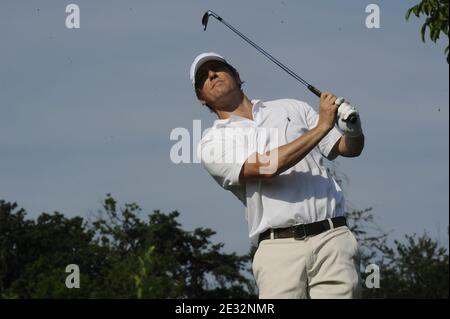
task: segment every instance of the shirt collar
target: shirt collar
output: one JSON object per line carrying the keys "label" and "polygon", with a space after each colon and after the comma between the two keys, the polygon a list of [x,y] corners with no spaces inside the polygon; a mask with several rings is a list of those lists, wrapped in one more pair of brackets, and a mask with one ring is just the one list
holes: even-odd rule
{"label": "shirt collar", "polygon": [[[216,128],[225,127],[230,124],[234,122],[243,121],[251,121],[247,119],[240,116],[235,115],[231,115],[229,118],[225,119],[218,119],[214,121],[213,128]],[[252,99],[251,102],[253,106],[252,109],[252,113],[254,121],[255,123],[257,118],[259,109],[264,106],[262,100],[256,99]]]}

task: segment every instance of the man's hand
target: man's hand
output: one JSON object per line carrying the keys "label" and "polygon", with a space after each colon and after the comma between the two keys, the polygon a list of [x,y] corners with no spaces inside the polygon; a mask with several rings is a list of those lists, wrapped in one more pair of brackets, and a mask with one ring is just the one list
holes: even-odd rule
{"label": "man's hand", "polygon": [[[337,118],[337,122],[338,126],[344,133],[346,135],[353,138],[361,135],[362,133],[361,123],[359,115],[355,107],[354,107],[347,102],[345,102],[344,98],[339,97],[335,102],[338,106]],[[355,116],[356,120],[353,122],[348,121],[351,115]]]}
{"label": "man's hand", "polygon": [[335,125],[337,113],[338,105],[335,104],[337,97],[331,93],[327,92],[322,92],[320,99],[320,105],[319,120],[317,126],[318,128],[322,129],[328,133]]}

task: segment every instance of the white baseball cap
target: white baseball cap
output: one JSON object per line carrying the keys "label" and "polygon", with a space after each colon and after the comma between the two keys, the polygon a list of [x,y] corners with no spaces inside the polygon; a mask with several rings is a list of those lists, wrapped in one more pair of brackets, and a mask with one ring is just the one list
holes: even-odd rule
{"label": "white baseball cap", "polygon": [[216,53],[212,52],[206,52],[198,55],[194,60],[191,66],[190,71],[190,79],[195,89],[195,77],[196,73],[201,66],[206,62],[214,60],[219,61],[226,63],[227,63],[225,59],[220,55]]}

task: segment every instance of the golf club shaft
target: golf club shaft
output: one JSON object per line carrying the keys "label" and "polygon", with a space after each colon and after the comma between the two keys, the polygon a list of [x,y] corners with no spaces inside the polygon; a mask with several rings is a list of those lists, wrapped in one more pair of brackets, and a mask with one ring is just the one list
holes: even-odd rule
{"label": "golf club shaft", "polygon": [[[206,30],[208,23],[209,16],[212,16],[229,28],[232,31],[256,49],[270,60],[281,68],[295,79],[304,85],[313,93],[320,98],[321,96],[321,91],[309,83],[299,76],[278,60],[247,37],[211,10],[208,10],[204,15],[202,19],[202,23],[204,27],[204,30]],[[355,111],[355,114],[351,114],[345,121],[347,122],[355,123],[359,117]]]}
{"label": "golf club shaft", "polygon": [[270,54],[255,43],[235,28],[219,16],[211,11],[209,11],[214,18],[221,22],[225,25],[236,34],[252,46],[277,65],[290,75],[295,79],[304,85],[313,93],[320,98],[321,94],[321,91],[310,84],[291,70],[286,66],[275,58]]}

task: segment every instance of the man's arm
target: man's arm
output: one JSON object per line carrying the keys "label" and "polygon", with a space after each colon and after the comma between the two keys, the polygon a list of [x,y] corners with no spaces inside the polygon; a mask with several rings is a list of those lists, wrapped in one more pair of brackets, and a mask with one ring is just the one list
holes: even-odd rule
{"label": "man's arm", "polygon": [[[335,103],[339,105],[337,117],[337,124],[344,134],[337,143],[336,142],[332,149],[332,153],[336,156],[340,155],[346,157],[356,157],[360,155],[364,147],[364,137],[361,125],[361,120],[359,115],[355,108],[347,102],[342,98],[338,98],[340,99]],[[348,121],[349,117],[356,115],[356,121]]]}
{"label": "man's arm", "polygon": [[345,135],[342,136],[334,146],[331,153],[345,157],[356,157],[361,154],[364,147],[364,135],[362,134],[356,137],[352,137]]}
{"label": "man's arm", "polygon": [[[254,153],[246,160],[242,167],[239,178],[240,182],[245,182],[246,180],[258,178],[270,178],[278,175],[290,168],[303,159],[328,133],[334,126],[337,110],[337,105],[335,105],[336,97],[330,93],[322,93],[320,103],[320,111],[318,125],[293,141],[278,148],[264,154]],[[275,158],[275,167],[271,167],[274,163]]]}

